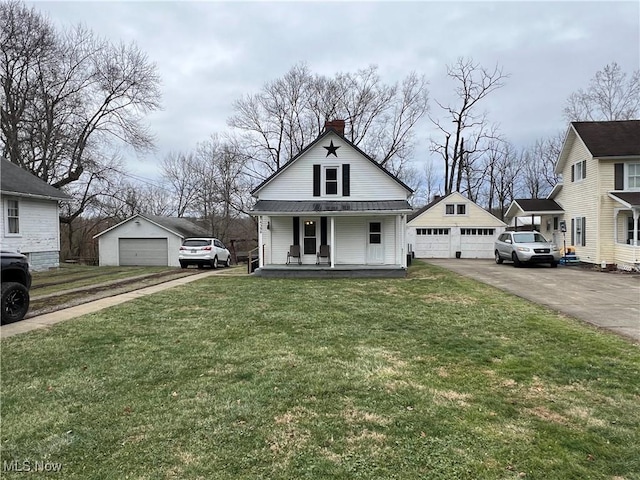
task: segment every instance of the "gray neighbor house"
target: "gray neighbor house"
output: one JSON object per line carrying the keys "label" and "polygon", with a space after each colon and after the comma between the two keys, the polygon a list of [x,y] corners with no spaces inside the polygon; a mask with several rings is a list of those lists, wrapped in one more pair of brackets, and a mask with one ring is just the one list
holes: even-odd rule
{"label": "gray neighbor house", "polygon": [[53,187],[24,169],[3,158],[0,165],[0,200],[3,212],[0,218],[0,229],[2,233],[1,250],[6,251],[16,251],[27,256],[33,270],[43,270],[59,266],[60,239],[59,202],[71,200],[70,196]]}

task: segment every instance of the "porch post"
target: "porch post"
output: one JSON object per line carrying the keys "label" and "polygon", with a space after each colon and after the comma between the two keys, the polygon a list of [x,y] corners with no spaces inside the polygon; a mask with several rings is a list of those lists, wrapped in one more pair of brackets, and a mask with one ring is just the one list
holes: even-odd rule
{"label": "porch post", "polygon": [[259,215],[258,220],[258,246],[259,266],[260,268],[264,267],[263,244],[263,217]]}
{"label": "porch post", "polygon": [[616,209],[614,209],[614,243],[617,244],[619,243],[618,226],[618,217],[619,211]]}
{"label": "porch post", "polygon": [[633,246],[638,246],[640,243],[639,244],[638,231],[638,220],[640,217],[640,210],[636,209],[633,210],[633,214],[634,222],[633,220],[634,230]]}
{"label": "porch post", "polygon": [[335,257],[336,253],[335,234],[335,217],[331,215],[330,220],[330,232],[331,230],[330,237],[331,241],[330,254],[330,267],[335,269]]}

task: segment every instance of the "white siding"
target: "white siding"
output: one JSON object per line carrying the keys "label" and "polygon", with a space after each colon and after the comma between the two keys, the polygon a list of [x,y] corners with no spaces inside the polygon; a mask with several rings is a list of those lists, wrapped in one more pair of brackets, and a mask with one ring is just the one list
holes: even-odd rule
{"label": "white siding", "polygon": [[[287,167],[258,192],[260,200],[347,200],[354,201],[403,200],[408,198],[408,191],[392,178],[375,165],[365,158],[337,135],[331,133]],[[322,166],[322,170],[327,166],[340,166],[344,164],[350,164],[350,196],[334,195],[317,197],[313,196],[313,164],[318,164]],[[334,146],[341,146],[337,151],[338,157],[326,156],[327,151],[322,147],[328,145],[333,141]],[[338,179],[339,193],[342,193],[342,179],[339,171]]]}
{"label": "white siding", "polygon": [[180,247],[182,243],[182,237],[173,234],[141,217],[135,217],[135,222],[133,219],[105,233],[99,237],[99,266],[117,266],[120,264],[119,255],[119,239],[124,238],[167,238],[168,256],[168,266],[179,266],[178,256]]}
{"label": "white siding", "polygon": [[[35,270],[59,266],[60,235],[58,201],[43,200],[21,197],[10,197],[2,196],[2,202],[3,213],[0,217],[0,229],[2,233],[2,248],[27,254],[35,259],[39,258],[44,260],[34,262],[33,266]],[[16,235],[8,233],[7,218],[7,198],[17,199],[19,203],[19,225],[20,233]]]}

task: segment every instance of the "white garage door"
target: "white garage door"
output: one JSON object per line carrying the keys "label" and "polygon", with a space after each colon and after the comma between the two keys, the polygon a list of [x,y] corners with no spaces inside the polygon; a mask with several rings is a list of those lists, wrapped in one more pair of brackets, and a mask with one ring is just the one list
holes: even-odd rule
{"label": "white garage door", "polygon": [[119,264],[122,266],[168,266],[168,240],[164,238],[141,239],[137,238],[119,238]]}
{"label": "white garage door", "polygon": [[416,258],[449,258],[451,249],[450,245],[451,237],[449,228],[432,228],[425,228],[423,229],[417,229],[414,250]]}
{"label": "white garage door", "polygon": [[461,244],[460,249],[464,258],[493,258],[493,251],[495,236],[495,229],[477,228],[467,228],[461,229],[460,242]]}

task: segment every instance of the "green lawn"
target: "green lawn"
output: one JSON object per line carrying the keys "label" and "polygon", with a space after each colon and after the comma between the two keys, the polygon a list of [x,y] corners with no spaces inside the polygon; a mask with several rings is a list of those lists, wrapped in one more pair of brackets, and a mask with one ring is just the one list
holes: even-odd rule
{"label": "green lawn", "polygon": [[[227,479],[373,478],[424,479],[639,479],[640,471],[640,351],[631,342],[591,328],[494,289],[418,262],[407,279],[271,280],[249,277],[213,277],[61,324],[50,331],[19,335],[2,341],[1,438],[3,469],[44,461],[62,464],[62,473],[42,473],[38,478],[93,479]],[[1,478],[24,478],[24,473],[4,472]]]}

